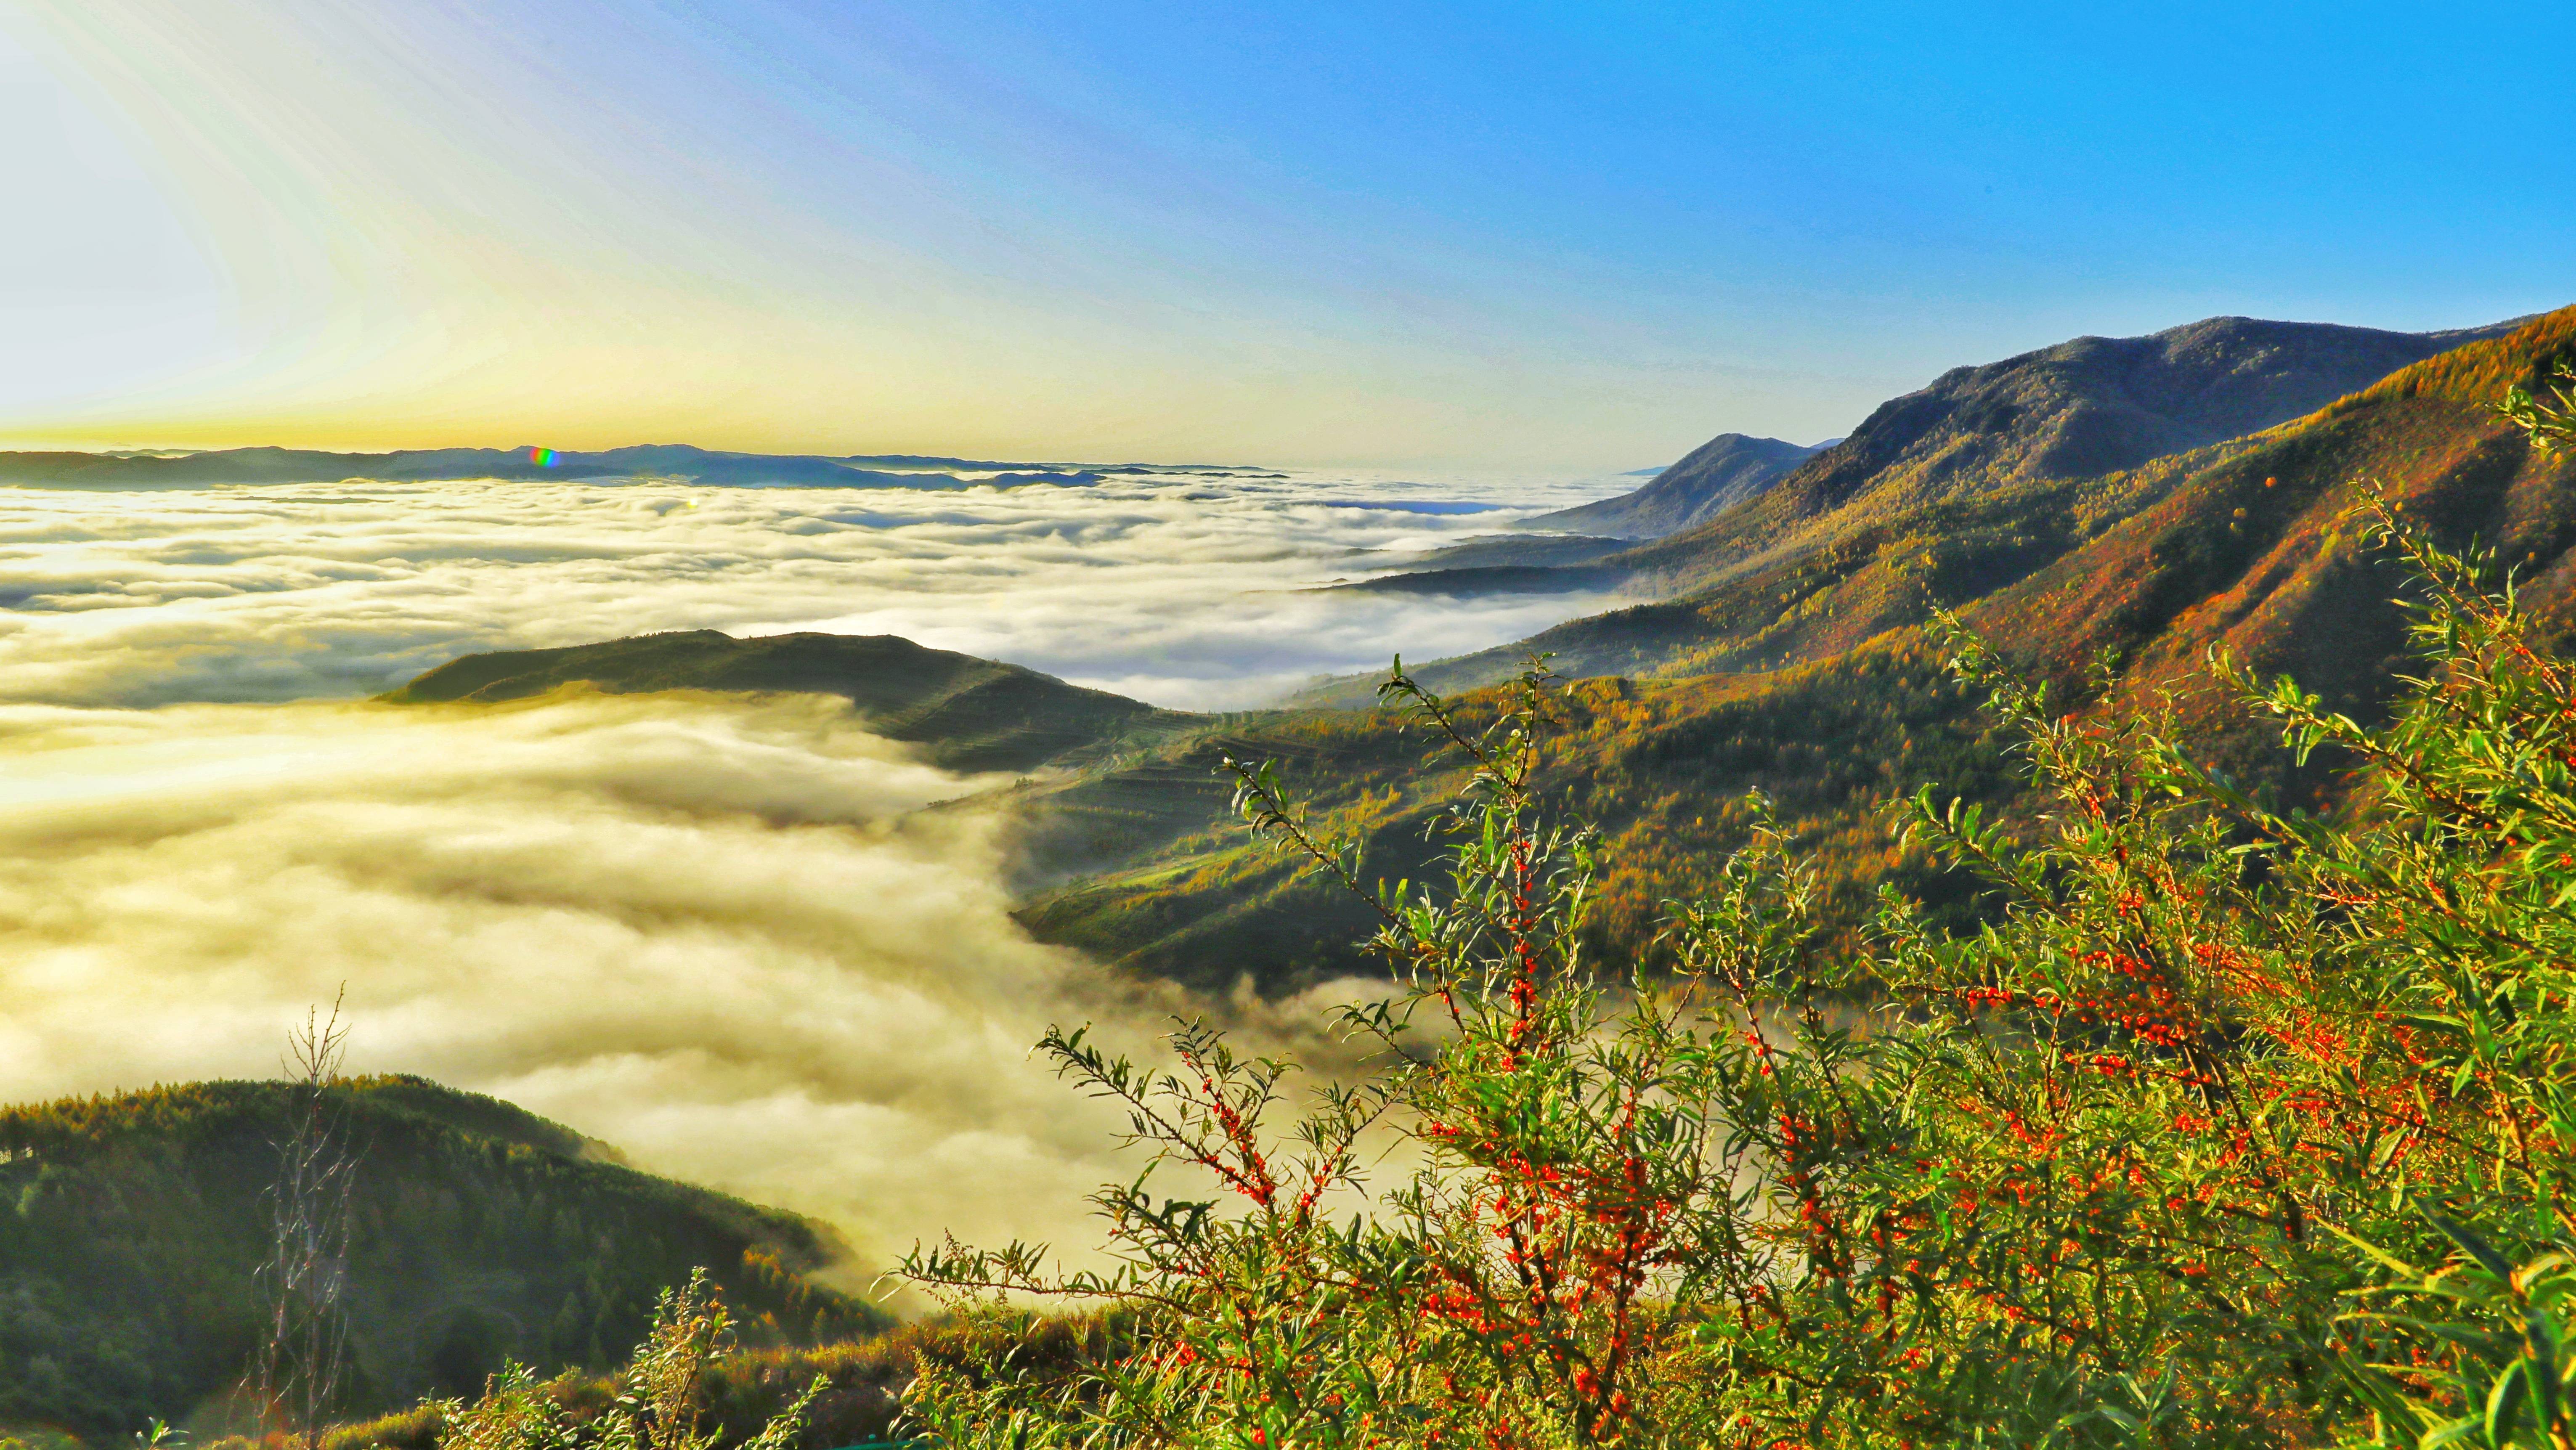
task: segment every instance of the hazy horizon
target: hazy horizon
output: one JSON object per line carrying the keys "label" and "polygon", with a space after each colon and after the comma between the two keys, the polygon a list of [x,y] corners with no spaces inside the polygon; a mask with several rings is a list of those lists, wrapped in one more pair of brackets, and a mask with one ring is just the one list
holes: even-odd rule
{"label": "hazy horizon", "polygon": [[[540,446],[564,454],[594,455],[634,448],[680,447],[751,456],[845,459],[919,459],[977,467],[1082,467],[1351,469],[1461,475],[1495,471],[1493,465],[1462,458],[1348,458],[1319,459],[1194,456],[1080,456],[1067,450],[1042,448],[1013,457],[924,449],[846,449],[829,445],[797,446],[792,440],[756,447],[709,444],[695,439],[656,436],[569,443],[529,439],[501,444],[469,429],[428,441],[373,438],[363,442],[316,439],[136,440],[0,434],[0,452],[82,452],[109,455],[175,455],[271,450],[374,456],[454,450],[521,452]],[[1929,385],[1941,372],[2007,360],[2000,355],[1957,360],[1862,406],[1834,429],[1805,436],[1770,435],[1750,426],[1721,427],[1708,434],[1738,433],[1818,447],[1841,439],[1881,404]],[[1568,479],[1611,479],[1657,472],[1705,441],[1704,437],[1673,450],[1670,459],[1632,467],[1618,458],[1521,469]],[[2428,333],[2474,330],[2520,317],[2536,316],[2565,303],[2563,298],[2523,313],[2402,328],[2326,318],[2281,317],[2256,320],[2317,323]],[[2234,314],[2209,314],[2142,329],[2141,336]],[[2022,348],[2013,357],[2080,337],[2107,334],[2080,331]]]}
{"label": "hazy horizon", "polygon": [[1262,5],[1180,13],[1137,0],[1058,11],[902,0],[856,12],[802,0],[730,0],[682,9],[599,0],[302,6],[285,1],[23,0],[0,8],[0,104],[20,225],[0,238],[0,437],[27,444],[421,446],[500,439],[576,449],[652,436],[753,451],[1618,469],[1672,459],[1716,432],[1822,438],[1950,365],[2230,313],[2417,330],[2491,322],[2576,296],[2576,187],[2548,183],[2566,163],[2500,138],[2556,134],[2572,116],[2549,60],[2576,39],[2576,17],[2519,16],[2515,45],[2392,7],[2212,6],[2142,12],[1866,6],[1823,26],[1796,9],[1519,6],[1499,12]]}
{"label": "hazy horizon", "polygon": [[[709,453],[845,460],[915,459],[973,470],[995,468],[1334,469],[1401,471],[1467,476],[1495,470],[1464,459],[1269,459],[1244,456],[1084,457],[1062,450],[1040,450],[1009,458],[903,448],[851,451],[824,445],[798,447],[792,441],[761,447],[712,446],[692,439],[653,437],[565,445],[527,440],[500,445],[470,431],[434,441],[379,440],[363,444],[320,441],[171,441],[93,440],[49,443],[0,435],[0,452],[83,452],[107,455],[181,455],[264,450],[334,453],[360,457],[466,450],[512,453],[543,447],[557,453],[589,456],[639,448],[695,448]],[[1654,474],[1707,439],[1674,450],[1672,459],[1635,467],[1610,459],[1531,470],[1571,481],[1609,480]],[[1865,406],[1832,432],[1782,440],[1816,448],[1840,440],[1880,405],[1929,385],[1937,373]],[[2544,313],[2564,304],[2563,299],[2530,312],[2411,328],[2378,328],[2431,334],[2475,330]],[[2309,317],[2280,317],[2255,320],[2365,327],[2374,325]],[[2141,336],[2234,314],[2211,314],[2145,330]],[[1978,358],[1957,360],[1939,369],[1982,366],[2008,359]],[[2030,351],[2100,333],[2080,332],[2023,350]],[[1777,438],[1746,427],[1725,427],[1714,432]],[[1601,497],[1619,490],[1613,486],[1601,489]]]}

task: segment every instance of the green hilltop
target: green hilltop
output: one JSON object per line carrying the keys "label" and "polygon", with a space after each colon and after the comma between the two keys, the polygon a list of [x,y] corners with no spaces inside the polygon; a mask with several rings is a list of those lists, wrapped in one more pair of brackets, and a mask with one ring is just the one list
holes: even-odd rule
{"label": "green hilltop", "polygon": [[[617,1365],[648,1328],[656,1296],[703,1266],[721,1286],[753,1345],[788,1347],[845,1339],[884,1325],[880,1311],[813,1278],[840,1255],[832,1235],[809,1220],[622,1166],[603,1145],[504,1102],[400,1075],[347,1080],[327,1090],[355,1162],[344,1306],[355,1352],[346,1409],[367,1414],[437,1395],[472,1394],[506,1356],[548,1373]],[[214,1401],[239,1387],[262,1333],[254,1272],[269,1254],[270,1206],[296,1087],[285,1082],[223,1081],[0,1109],[0,1426],[48,1425],[95,1443]]]}
{"label": "green hilltop", "polygon": [[920,746],[935,764],[966,771],[1026,770],[1086,748],[1169,733],[1197,719],[1103,691],[1082,688],[1027,668],[922,646],[896,636],[852,636],[805,632],[738,639],[712,630],[652,634],[581,646],[473,654],[436,667],[380,698],[399,704],[514,701],[581,684],[612,694],[676,690],[821,693],[849,699],[878,734]]}

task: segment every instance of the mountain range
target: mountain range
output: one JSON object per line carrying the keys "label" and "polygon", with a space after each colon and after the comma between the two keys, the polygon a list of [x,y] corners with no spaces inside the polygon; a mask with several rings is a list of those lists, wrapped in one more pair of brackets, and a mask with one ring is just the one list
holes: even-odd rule
{"label": "mountain range", "polygon": [[[2139,471],[2160,459],[2191,455],[2293,420],[2421,360],[2514,331],[2532,319],[2441,332],[2405,333],[2335,325],[2217,317],[2137,338],[2083,337],[1991,364],[1949,370],[1922,389],[1882,403],[1853,433],[1746,488],[1747,466],[1796,446],[1723,434],[1634,493],[1531,521],[1594,533],[1611,517],[1670,516],[1695,497],[1695,459],[1734,460],[1735,501],[1649,542],[1605,552],[1584,542],[1575,556],[1527,563],[1580,571],[1567,577],[1522,573],[1512,587],[1529,592],[1614,588],[1668,602],[1706,598],[1723,609],[1724,581],[1776,562],[1854,544],[1866,530],[1940,506],[1964,507],[2023,488],[2086,479],[2131,478],[2150,493],[2156,485]],[[1634,671],[1641,661],[1594,631],[1571,626],[1532,643],[1561,653],[1560,668],[1584,674]],[[1515,645],[1446,664],[1425,677],[1446,689],[1507,679],[1519,669],[1525,647]],[[1369,682],[1354,678],[1305,697],[1319,704],[1364,700]],[[1457,562],[1436,558],[1428,579],[1367,581],[1374,587],[1438,590],[1437,572]],[[2098,513],[2144,506],[2142,494],[2108,502]],[[1462,580],[1458,592],[1495,592],[1491,584]],[[1638,624],[1652,632],[1666,616],[1653,613]]]}
{"label": "mountain range", "polygon": [[[2576,350],[2576,308],[2491,327],[2423,334],[2224,317],[2131,339],[2086,338],[1942,376],[1694,524],[1642,545],[1602,533],[1497,535],[1452,548],[1439,568],[1358,581],[1367,589],[1592,588],[1614,578],[1645,601],[1565,623],[1517,645],[1415,668],[1474,716],[1534,651],[1572,680],[1543,773],[1552,797],[1604,830],[1606,867],[1595,926],[1605,948],[1652,953],[1661,901],[1695,895],[1744,829],[1743,794],[1766,791],[1853,909],[1883,880],[1941,904],[1957,889],[1894,846],[1875,814],[1886,799],[1924,781],[2009,810],[2021,787],[1976,708],[1944,678],[1925,623],[1947,609],[2031,669],[2072,689],[2096,650],[2118,653],[2117,695],[2186,682],[2209,646],[2299,677],[2353,711],[2374,709],[2399,663],[2398,576],[2340,524],[2357,478],[2374,478],[2447,537],[2498,540],[2523,562],[2536,608],[2564,609],[2576,524],[2576,467],[2532,450],[2488,405]],[[1365,841],[1374,873],[1422,880],[1438,849],[1425,830],[1461,777],[1353,680],[1313,691],[1290,708],[1207,721],[1046,681],[1010,707],[884,715],[926,750],[960,761],[1000,740],[1010,769],[1056,764],[1001,800],[1021,823],[1025,925],[1038,937],[1209,988],[1284,990],[1358,969],[1359,908],[1305,881],[1230,821],[1219,758],[1275,758],[1325,826]],[[496,698],[586,677],[603,688],[827,688],[870,707],[868,690],[798,669],[763,674],[666,662],[789,648],[701,635],[462,661],[397,692],[397,698]],[[1639,518],[1736,465],[1795,448],[1724,436],[1619,501]],[[2316,794],[2331,780],[2278,765],[2247,726],[2204,700],[2196,706],[2211,754],[2277,789]],[[877,669],[901,641],[797,647],[853,650],[836,668]]]}
{"label": "mountain range", "polygon": [[[1666,597],[1563,624],[1520,644],[1414,670],[1475,714],[1494,708],[1486,688],[1541,652],[1572,678],[1541,775],[1548,798],[1603,829],[1605,868],[1594,926],[1604,949],[1652,955],[1663,902],[1704,893],[1722,856],[1743,840],[1745,792],[1765,791],[1853,918],[1882,881],[1973,918],[1974,903],[1892,842],[1879,809],[1924,782],[2009,812],[2023,787],[1979,710],[1945,679],[1926,621],[1946,609],[2063,693],[2081,691],[2085,662],[2106,649],[2121,661],[2114,698],[2191,683],[2212,646],[2267,671],[2287,671],[2356,714],[2376,710],[2402,664],[2401,575],[2345,522],[2357,480],[2373,479],[2447,540],[2487,539],[2519,565],[2526,604],[2560,621],[2576,580],[2576,459],[2538,453],[2490,407],[2576,352],[2576,307],[2518,323],[2443,335],[2217,319],[2138,340],[2085,339],[1944,378],[1882,407],[1850,438],[1809,458],[1761,493],[1678,535],[1598,559]],[[1352,681],[1305,696],[1308,706],[1177,739],[1156,758],[1046,784],[1019,807],[1045,823],[1032,840],[1082,843],[1091,874],[1041,889],[1021,913],[1032,932],[1147,970],[1229,989],[1239,977],[1276,991],[1367,967],[1348,944],[1367,930],[1363,911],[1244,839],[1206,775],[1220,754],[1280,760],[1283,778],[1312,800],[1315,826],[1361,839],[1374,875],[1423,880],[1438,846],[1425,832],[1464,773],[1425,761],[1426,743]],[[2252,725],[2201,693],[2189,713],[2209,756],[2254,782],[2316,798],[2332,773],[2289,770]]]}

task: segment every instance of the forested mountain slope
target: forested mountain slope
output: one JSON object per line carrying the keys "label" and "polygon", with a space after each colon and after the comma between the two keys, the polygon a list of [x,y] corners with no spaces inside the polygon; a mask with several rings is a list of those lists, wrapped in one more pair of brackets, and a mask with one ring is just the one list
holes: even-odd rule
{"label": "forested mountain slope", "polygon": [[[505,1355],[549,1371],[620,1363],[649,1323],[655,1295],[705,1266],[720,1283],[754,1343],[799,1344],[846,1337],[884,1323],[881,1313],[808,1277],[836,1257],[836,1245],[810,1221],[620,1166],[603,1146],[507,1104],[405,1076],[350,1080],[328,1090],[355,1165],[345,1309],[355,1357],[347,1404],[354,1413],[408,1404],[426,1394],[472,1393]],[[289,1083],[215,1082],[0,1110],[0,1317],[0,1428],[46,1424],[95,1441],[140,1429],[152,1415],[174,1420],[240,1384],[261,1332],[255,1272],[270,1250],[270,1194],[289,1132]]]}
{"label": "forested mountain slope", "polygon": [[2516,325],[2421,334],[2221,316],[2133,339],[2084,337],[1996,363],[1953,369],[1923,389],[1883,404],[1846,439],[1809,460],[1753,501],[1701,527],[1622,557],[1624,564],[1687,585],[1713,579],[1778,551],[1815,547],[1927,505],[1968,500],[2024,484],[2102,477],[2294,420],[2413,363]]}
{"label": "forested mountain slope", "polygon": [[1634,556],[1641,569],[1703,573],[1708,544],[1761,545],[1803,520],[1860,502],[1882,512],[2015,482],[2097,476],[2262,430],[2367,385],[2397,368],[2499,330],[2494,327],[2417,335],[2323,324],[2218,317],[2134,338],[2083,337],[1991,364],[1953,369],[1922,389],[1881,405],[1854,433],[1828,450],[1729,433],[1720,435],[1634,493],[1531,520],[1530,526],[1654,538],[1680,533],[1766,491],[1773,481],[1795,473],[1789,498],[1704,542]]}
{"label": "forested mountain slope", "polygon": [[[2576,578],[2576,459],[2540,455],[2487,405],[2576,351],[2576,307],[2404,368],[2358,393],[2260,434],[2088,478],[2003,478],[1856,524],[1828,546],[1782,556],[1683,599],[1572,623],[1537,639],[1568,675],[1602,675],[1573,689],[1542,774],[1550,799],[1603,827],[1608,852],[1597,928],[1605,944],[1647,950],[1663,899],[1695,896],[1744,828],[1735,798],[1758,787],[1826,863],[1831,885],[1851,908],[1882,878],[1935,898],[1950,888],[1892,850],[1877,805],[1919,783],[2007,804],[2019,786],[1995,761],[1978,712],[1942,679],[1923,621],[1944,606],[2027,666],[2071,687],[2096,649],[2120,652],[2122,692],[2188,680],[2213,644],[2266,671],[2290,670],[2341,708],[2367,715],[2385,698],[2398,637],[2399,570],[2363,552],[2343,518],[2357,478],[2376,478],[2445,538],[2497,541],[2528,577],[2527,596],[2556,618]],[[1058,852],[1077,839],[1124,869],[1040,895],[1023,915],[1034,931],[1143,968],[1223,986],[1240,976],[1279,989],[1365,966],[1348,946],[1369,924],[1364,904],[1304,882],[1221,820],[1223,791],[1192,781],[1220,753],[1280,756],[1286,780],[1318,800],[1318,824],[1366,839],[1373,873],[1418,877],[1432,849],[1422,832],[1458,774],[1417,769],[1431,742],[1385,712],[1316,710],[1182,746],[1152,764],[1028,793],[1035,843]],[[2240,722],[2206,699],[2192,708],[2213,755],[2307,793],[2325,778],[2290,779]]]}
{"label": "forested mountain slope", "polygon": [[[2263,430],[2297,419],[2410,364],[2530,322],[2423,334],[2218,317],[2136,339],[2082,338],[1990,365],[1952,369],[1924,389],[1884,403],[1849,437],[1817,453],[1758,495],[1682,533],[1583,562],[1579,588],[1623,587],[1657,602],[1564,625],[1524,642],[1425,666],[1421,677],[1441,689],[1463,689],[1511,677],[1532,650],[1556,653],[1567,673],[1694,673],[1815,658],[1901,623],[1913,591],[1841,590],[1826,617],[1784,622],[1770,606],[1785,593],[1808,597],[1819,579],[1842,579],[1875,561],[1905,559],[1947,576],[1934,587],[1953,599],[1978,597],[2127,517]],[[1348,705],[1365,698],[1365,684],[1347,679],[1307,692],[1300,702]]]}

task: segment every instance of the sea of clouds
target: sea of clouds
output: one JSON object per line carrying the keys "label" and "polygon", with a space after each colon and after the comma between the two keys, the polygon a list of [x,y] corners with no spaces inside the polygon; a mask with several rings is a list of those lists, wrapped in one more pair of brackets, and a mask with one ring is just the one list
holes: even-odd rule
{"label": "sea of clouds", "polygon": [[1085,1244],[1083,1193],[1132,1169],[1111,1151],[1118,1118],[1060,1086],[1026,1051],[1048,1024],[1090,1022],[1139,1047],[1175,1012],[1213,1012],[1265,1046],[1318,1044],[1319,1003],[1198,1002],[1030,941],[1009,918],[1004,832],[976,809],[922,810],[993,783],[929,768],[828,700],[588,697],[497,707],[386,707],[362,698],[468,649],[574,643],[675,627],[899,633],[1184,707],[1243,706],[1314,674],[1495,644],[1600,603],[1577,597],[1475,604],[1301,592],[1321,581],[1494,526],[1519,511],[1611,492],[1601,484],[1488,489],[1503,513],[1454,513],[1455,486],[1182,476],[1080,489],[842,491],[474,482],[130,491],[0,490],[0,1080],[6,1100],[275,1072],[284,1029],[346,987],[353,1070],[413,1072],[517,1102],[620,1147],[638,1164],[814,1214],[841,1226],[868,1263],[939,1233]]}
{"label": "sea of clouds", "polygon": [[[138,706],[187,701],[270,701],[376,693],[461,652],[581,643],[667,629],[884,633],[1008,661],[1179,709],[1259,705],[1317,674],[1382,666],[1396,649],[1426,659],[1509,641],[1599,603],[1556,596],[1441,602],[1310,589],[1478,532],[1531,509],[1487,509],[1438,484],[1181,474],[1122,479],[1087,488],[815,489],[536,481],[376,483],[156,490],[0,490],[0,699]],[[1488,490],[1551,505],[1607,493],[1613,486],[1522,485]]]}

